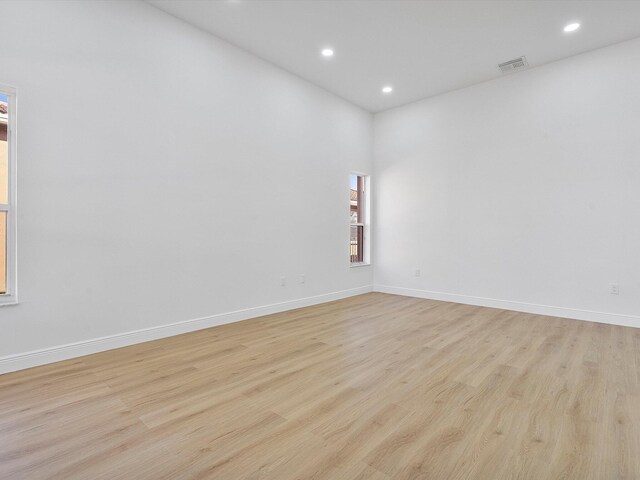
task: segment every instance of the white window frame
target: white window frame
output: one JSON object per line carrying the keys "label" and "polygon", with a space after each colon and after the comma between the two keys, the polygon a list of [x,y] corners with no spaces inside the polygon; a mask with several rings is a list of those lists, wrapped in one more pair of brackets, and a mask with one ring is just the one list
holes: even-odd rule
{"label": "white window frame", "polygon": [[8,97],[8,117],[7,132],[8,154],[8,204],[0,204],[0,211],[7,211],[6,244],[6,293],[0,295],[0,306],[18,304],[17,285],[17,241],[16,228],[17,224],[16,219],[16,170],[17,144],[16,140],[17,110],[16,89],[5,85],[0,84],[0,93]]}
{"label": "white window frame", "polygon": [[356,268],[371,265],[371,243],[370,239],[371,225],[371,218],[370,214],[371,208],[370,196],[371,182],[371,176],[367,173],[355,171],[351,171],[348,178],[349,184],[348,192],[350,200],[351,182],[351,176],[360,176],[364,178],[363,197],[363,207],[364,223],[351,223],[351,219],[349,215],[349,239],[351,226],[363,226],[363,234],[364,238],[363,249],[364,262],[351,262],[351,258],[348,259],[350,267]]}

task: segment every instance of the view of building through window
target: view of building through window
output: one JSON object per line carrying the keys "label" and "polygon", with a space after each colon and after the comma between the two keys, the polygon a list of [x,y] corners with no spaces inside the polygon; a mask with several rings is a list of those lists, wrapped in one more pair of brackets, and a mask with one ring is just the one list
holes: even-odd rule
{"label": "view of building through window", "polygon": [[9,100],[8,96],[0,92],[0,207],[0,293],[3,294],[7,292],[7,219],[9,199]]}

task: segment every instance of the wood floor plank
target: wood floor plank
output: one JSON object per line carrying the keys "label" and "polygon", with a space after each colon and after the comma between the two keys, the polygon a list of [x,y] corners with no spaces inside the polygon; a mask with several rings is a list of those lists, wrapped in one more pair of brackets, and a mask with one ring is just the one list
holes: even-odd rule
{"label": "wood floor plank", "polygon": [[377,293],[373,293],[168,338],[0,376],[0,479],[5,480],[75,479],[358,480],[640,479],[640,330],[630,328]]}

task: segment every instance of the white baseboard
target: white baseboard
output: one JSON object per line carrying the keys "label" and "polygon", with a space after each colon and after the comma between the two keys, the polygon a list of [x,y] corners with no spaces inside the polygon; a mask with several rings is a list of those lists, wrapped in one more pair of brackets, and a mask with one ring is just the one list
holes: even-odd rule
{"label": "white baseboard", "polygon": [[194,331],[262,316],[328,302],[366,293],[373,291],[373,287],[369,285],[352,289],[339,291],[315,296],[209,316],[175,323],[117,334],[23,353],[0,357],[0,374],[6,373],[64,360],[131,345],[159,339]]}
{"label": "white baseboard", "polygon": [[536,304],[456,294],[430,291],[382,285],[374,285],[373,291],[377,292],[436,300],[472,305],[496,308],[541,315],[559,317],[640,328],[640,316],[610,313]]}

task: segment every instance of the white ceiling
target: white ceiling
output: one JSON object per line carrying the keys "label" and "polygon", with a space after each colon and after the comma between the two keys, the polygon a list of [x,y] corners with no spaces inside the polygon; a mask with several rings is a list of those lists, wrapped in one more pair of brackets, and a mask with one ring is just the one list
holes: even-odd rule
{"label": "white ceiling", "polygon": [[[153,5],[252,53],[370,111],[375,112],[501,76],[497,64],[525,54],[531,67],[640,36],[640,1],[517,1],[513,0],[497,1],[473,0],[459,1],[381,0],[147,0]],[[563,27],[570,22],[580,22],[583,27],[571,34],[563,33]],[[324,47],[332,47],[336,53],[332,59],[323,58],[319,51]],[[395,92],[383,96],[381,87],[392,84]]]}

